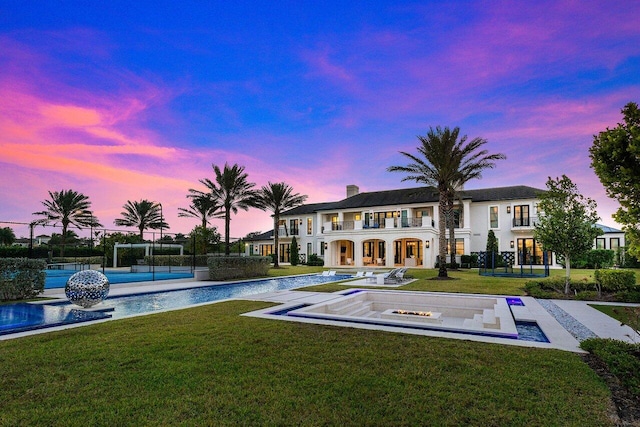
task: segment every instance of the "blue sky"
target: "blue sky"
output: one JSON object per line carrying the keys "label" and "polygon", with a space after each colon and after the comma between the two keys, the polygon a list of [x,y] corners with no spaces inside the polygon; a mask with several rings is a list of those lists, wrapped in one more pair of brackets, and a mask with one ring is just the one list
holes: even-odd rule
{"label": "blue sky", "polygon": [[[406,163],[399,151],[415,152],[417,137],[433,126],[459,126],[464,135],[487,138],[489,152],[502,152],[508,157],[467,189],[520,184],[544,188],[547,177],[569,176],[584,194],[597,200],[603,223],[616,226],[610,216],[618,205],[607,196],[589,165],[588,150],[595,134],[621,121],[620,109],[628,102],[640,100],[640,3],[632,1],[474,2],[161,2],[12,1],[0,3],[0,187],[3,197],[0,220],[29,222],[48,192],[71,188],[89,196],[99,220],[111,228],[127,200],[160,200],[172,232],[189,232],[196,222],[177,217],[177,208],[187,206],[187,189],[199,187],[198,179],[213,176],[211,164],[237,163],[245,166],[251,180],[259,186],[283,180],[315,202],[343,199],[346,184],[358,184],[363,192],[414,186],[385,171],[388,166]],[[231,234],[235,237],[272,227],[268,213],[252,210],[234,217]]]}

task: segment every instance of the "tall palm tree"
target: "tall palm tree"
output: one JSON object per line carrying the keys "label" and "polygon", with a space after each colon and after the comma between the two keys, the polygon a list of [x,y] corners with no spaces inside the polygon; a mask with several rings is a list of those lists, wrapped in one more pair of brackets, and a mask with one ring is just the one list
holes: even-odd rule
{"label": "tall palm tree", "polygon": [[[206,234],[208,224],[210,224],[210,218],[215,217],[219,217],[219,212],[221,205],[219,201],[214,197],[212,193],[205,193],[201,191],[193,189],[189,189],[190,194],[186,196],[192,200],[188,208],[178,208],[178,216],[196,218],[201,221],[202,232]],[[203,245],[203,253],[206,254],[207,250],[206,239]]]}
{"label": "tall palm tree", "polygon": [[33,213],[35,215],[46,216],[36,222],[43,224],[60,221],[62,225],[61,241],[62,243],[61,256],[64,257],[66,239],[68,227],[72,225],[79,227],[102,227],[90,209],[91,205],[88,196],[73,190],[63,190],[59,192],[48,192],[50,199],[42,201],[47,210]]}
{"label": "tall palm tree", "polygon": [[284,182],[276,183],[268,182],[268,185],[261,188],[258,194],[258,198],[262,209],[272,211],[274,220],[274,267],[279,268],[279,258],[278,254],[279,244],[279,228],[280,214],[284,211],[302,205],[308,196],[306,195],[301,195],[297,193],[293,193],[293,188]]}
{"label": "tall palm tree", "polygon": [[222,170],[216,165],[212,165],[215,175],[215,183],[207,178],[200,180],[211,192],[213,198],[218,200],[221,205],[224,214],[225,226],[225,254],[230,255],[230,227],[231,213],[236,214],[239,209],[247,210],[251,207],[260,207],[256,191],[254,190],[255,184],[247,181],[248,176],[244,171],[245,167],[235,164],[231,167],[226,163]]}
{"label": "tall palm tree", "polygon": [[[452,205],[457,191],[465,183],[471,179],[481,177],[482,170],[495,167],[494,161],[506,157],[502,154],[490,154],[485,150],[473,153],[488,141],[477,137],[465,145],[467,138],[465,134],[458,142],[459,130],[458,126],[451,130],[447,127],[443,129],[439,126],[434,129],[430,127],[429,131],[426,136],[417,136],[421,144],[418,148],[419,156],[404,152],[399,152],[413,161],[408,166],[390,166],[387,171],[396,172],[401,172],[409,174],[401,181],[411,180],[430,186],[434,186],[438,194],[439,204],[438,208],[439,216],[438,226],[439,230],[439,270],[438,277],[443,278],[448,277],[446,266],[446,218],[450,200]],[[452,256],[455,252],[455,238],[450,238],[452,242]],[[450,221],[450,232],[453,228],[452,220]]]}
{"label": "tall palm tree", "polygon": [[148,228],[153,229],[168,229],[169,225],[165,222],[162,213],[161,204],[144,199],[137,202],[128,201],[123,206],[124,210],[121,214],[121,218],[115,219],[114,223],[118,226],[134,226],[138,228],[140,240],[143,241],[144,230]]}

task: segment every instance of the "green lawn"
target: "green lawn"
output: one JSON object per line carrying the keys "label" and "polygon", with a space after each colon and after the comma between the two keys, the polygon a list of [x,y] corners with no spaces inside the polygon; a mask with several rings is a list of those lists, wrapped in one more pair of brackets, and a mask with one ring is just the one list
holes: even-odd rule
{"label": "green lawn", "polygon": [[608,305],[590,304],[590,306],[617,320],[621,323],[629,326],[637,330],[640,330],[640,308],[635,307]]}
{"label": "green lawn", "polygon": [[0,342],[0,361],[3,371],[0,380],[0,425],[41,425],[51,426],[120,425],[437,425],[528,426],[565,425],[596,426],[608,425],[609,392],[605,385],[578,355],[566,352],[508,346],[244,317],[239,314],[269,306],[261,302],[233,301],[183,310],[120,320]]}

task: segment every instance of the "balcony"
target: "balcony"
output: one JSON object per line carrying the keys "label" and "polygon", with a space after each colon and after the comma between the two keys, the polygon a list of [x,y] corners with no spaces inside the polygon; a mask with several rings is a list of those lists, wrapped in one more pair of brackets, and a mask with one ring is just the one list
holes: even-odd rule
{"label": "balcony", "polygon": [[371,232],[387,229],[402,229],[425,228],[431,228],[435,226],[433,219],[430,217],[419,217],[417,218],[384,218],[384,222],[373,221],[365,222],[361,220],[334,222],[325,222],[323,229],[323,233],[350,231],[359,231],[363,230]]}
{"label": "balcony", "polygon": [[529,230],[535,227],[538,221],[538,217],[514,217],[512,220],[512,229],[524,229]]}
{"label": "balcony", "polygon": [[279,227],[278,232],[278,236],[280,237],[284,237],[299,236],[299,228],[291,228]]}

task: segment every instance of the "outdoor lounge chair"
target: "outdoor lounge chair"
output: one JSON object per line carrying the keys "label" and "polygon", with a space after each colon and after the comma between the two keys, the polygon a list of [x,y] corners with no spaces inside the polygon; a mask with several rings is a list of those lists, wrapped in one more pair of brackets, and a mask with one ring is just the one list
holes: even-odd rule
{"label": "outdoor lounge chair", "polygon": [[334,276],[336,275],[336,271],[332,270],[331,269],[328,273],[328,276]]}
{"label": "outdoor lounge chair", "polygon": [[364,277],[365,272],[363,271],[358,271],[355,276],[355,277],[359,278]]}

